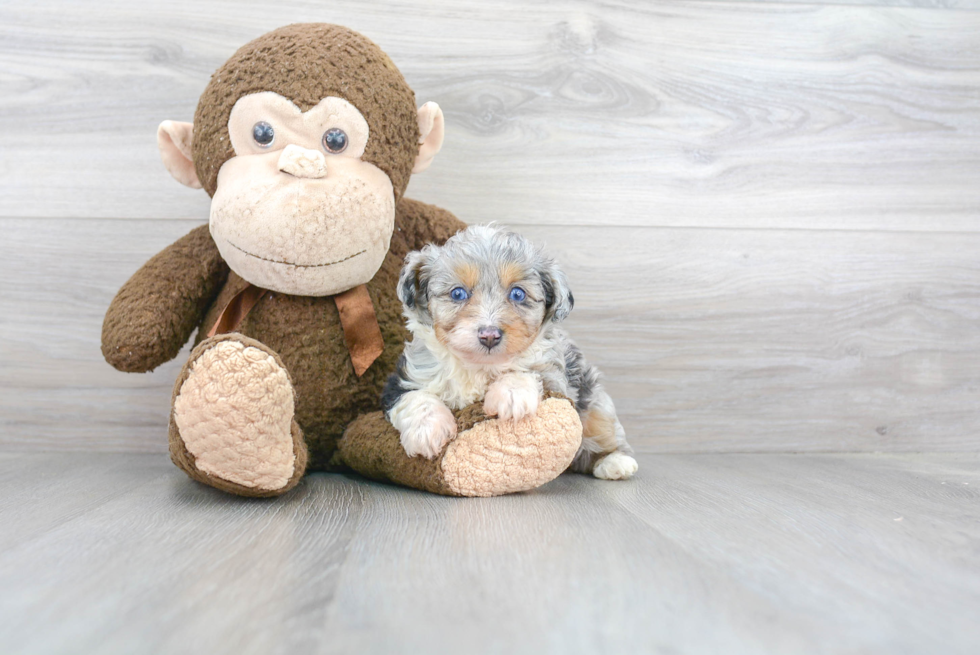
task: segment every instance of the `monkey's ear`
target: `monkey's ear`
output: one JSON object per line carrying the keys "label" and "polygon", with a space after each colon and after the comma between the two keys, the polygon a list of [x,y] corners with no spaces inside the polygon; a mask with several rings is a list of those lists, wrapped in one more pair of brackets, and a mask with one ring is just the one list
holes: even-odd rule
{"label": "monkey's ear", "polygon": [[167,120],[160,124],[157,134],[157,142],[164,165],[175,179],[186,186],[198,189],[202,188],[193,161],[192,151],[193,127],[192,123],[171,121]]}
{"label": "monkey's ear", "polygon": [[412,173],[419,173],[427,169],[436,155],[441,149],[444,139],[444,118],[442,110],[437,103],[429,101],[418,109],[418,123],[420,132],[419,151],[415,161]]}
{"label": "monkey's ear", "polygon": [[428,280],[423,267],[427,257],[425,250],[431,249],[431,245],[422,251],[413,251],[408,254],[401,272],[397,288],[397,294],[404,306],[407,313],[413,316],[423,324],[431,326],[431,318],[428,311]]}

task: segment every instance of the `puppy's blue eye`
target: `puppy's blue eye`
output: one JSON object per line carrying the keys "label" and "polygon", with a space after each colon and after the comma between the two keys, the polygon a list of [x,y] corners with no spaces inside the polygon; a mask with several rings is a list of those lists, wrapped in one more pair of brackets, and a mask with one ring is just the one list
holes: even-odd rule
{"label": "puppy's blue eye", "polygon": [[450,295],[453,300],[459,302],[466,300],[469,296],[469,294],[464,288],[460,287],[456,287],[451,290]]}
{"label": "puppy's blue eye", "polygon": [[514,287],[511,291],[509,295],[510,300],[514,301],[519,303],[524,301],[526,297],[526,292],[522,289],[518,287]]}

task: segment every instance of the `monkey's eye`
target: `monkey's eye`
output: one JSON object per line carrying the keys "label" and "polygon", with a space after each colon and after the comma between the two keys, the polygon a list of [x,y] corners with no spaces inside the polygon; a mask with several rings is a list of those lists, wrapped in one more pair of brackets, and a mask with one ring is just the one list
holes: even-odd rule
{"label": "monkey's eye", "polygon": [[520,303],[524,301],[526,297],[526,292],[519,287],[515,287],[510,291],[509,298],[514,302]]}
{"label": "monkey's eye", "polygon": [[334,154],[338,154],[344,151],[348,144],[348,138],[345,132],[338,128],[331,128],[324,133],[322,139],[324,148],[329,152]]}
{"label": "monkey's eye", "polygon": [[274,139],[274,129],[268,122],[260,121],[253,126],[252,133],[254,141],[261,147],[267,147],[271,145]]}
{"label": "monkey's eye", "polygon": [[469,298],[469,293],[462,287],[456,287],[451,290],[450,295],[453,301],[460,302],[464,301]]}

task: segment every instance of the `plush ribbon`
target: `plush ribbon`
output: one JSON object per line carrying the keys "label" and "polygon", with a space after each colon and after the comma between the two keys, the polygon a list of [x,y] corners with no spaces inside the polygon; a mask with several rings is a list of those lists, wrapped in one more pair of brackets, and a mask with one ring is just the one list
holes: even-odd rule
{"label": "plush ribbon", "polygon": [[[366,286],[362,284],[338,295],[333,296],[339,315],[346,344],[356,373],[359,378],[381,354],[384,348],[384,343],[373,305]],[[208,333],[208,337],[235,331],[258,302],[264,297],[268,290],[249,284],[229,301]]]}
{"label": "plush ribbon", "polygon": [[212,337],[216,334],[222,334],[234,332],[239,326],[251,310],[268,291],[249,283],[245,288],[233,297],[223,309],[216,321],[209,331],[207,336]]}
{"label": "plush ribbon", "polygon": [[367,369],[383,352],[384,343],[373,305],[366,286],[362,284],[347,291],[334,296],[349,353],[356,373],[360,377]]}

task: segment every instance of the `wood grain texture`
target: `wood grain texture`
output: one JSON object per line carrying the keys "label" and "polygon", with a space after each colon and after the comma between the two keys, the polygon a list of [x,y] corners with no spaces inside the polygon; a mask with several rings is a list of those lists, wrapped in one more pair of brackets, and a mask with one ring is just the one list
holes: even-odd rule
{"label": "wood grain texture", "polygon": [[[526,226],[524,232],[555,254],[568,273],[577,302],[566,327],[590,360],[603,369],[632,444],[642,451],[976,451],[980,445],[980,413],[976,400],[980,382],[980,235],[771,230],[721,230]],[[0,444],[13,449],[164,451],[171,388],[186,354],[148,375],[118,373],[104,363],[98,345],[104,311],[118,288],[148,257],[197,225],[192,221],[7,220],[0,220],[0,363]]]}
{"label": "wood grain texture", "polygon": [[941,9],[975,11],[980,10],[980,2],[976,0],[835,0],[826,2],[815,0],[719,0],[726,2],[748,2],[754,4],[770,2],[780,4],[791,4],[849,6],[874,7],[895,7]]}
{"label": "wood grain texture", "polygon": [[161,455],[32,455],[0,458],[0,497],[16,497],[0,507],[5,539],[0,548],[0,639],[5,654],[187,652],[188,643],[205,653],[527,653],[818,653],[973,654],[980,639],[980,573],[974,563],[980,539],[980,460],[977,455],[641,455],[638,478],[621,484],[568,474],[531,493],[492,499],[450,499],[339,475],[312,475],[287,497],[270,501],[234,498],[191,482]]}
{"label": "wood grain texture", "polygon": [[282,2],[271,15],[268,3],[223,0],[151,2],[37,0],[0,4],[0,116],[7,127],[0,155],[0,287],[0,444],[12,449],[162,451],[171,386],[185,355],[146,376],[116,373],[103,362],[97,345],[103,312],[115,291],[142,262],[207,216],[207,197],[170,181],[155,152],[155,127],[163,118],[188,119],[211,72],[239,45],[279,24],[319,19],[347,24],[377,40],[398,63],[422,100],[435,99],[445,108],[449,128],[446,147],[430,171],[413,182],[410,195],[445,206],[469,222],[502,220],[551,245],[570,274],[579,302],[568,328],[592,360],[603,369],[633,443],[644,451],[969,451],[980,446],[980,332],[980,235],[980,14],[925,0],[824,5],[771,2],[492,1],[462,8],[452,2]]}
{"label": "wood grain texture", "polygon": [[469,222],[501,220],[516,224],[636,225],[977,231],[980,196],[980,13],[921,8],[753,3],[583,1],[536,3],[495,0],[460,8],[456,1],[416,2],[280,2],[273,13],[266,2],[178,0],[151,2],[32,0],[0,5],[0,116],[7,127],[0,156],[0,217],[206,218],[207,197],[173,183],[157,159],[154,130],[163,119],[189,119],[211,72],[241,44],[279,24],[322,19],[352,26],[378,41],[399,64],[421,100],[437,100],[446,110],[448,133],[445,149],[430,171],[413,182],[412,195],[447,207]]}

